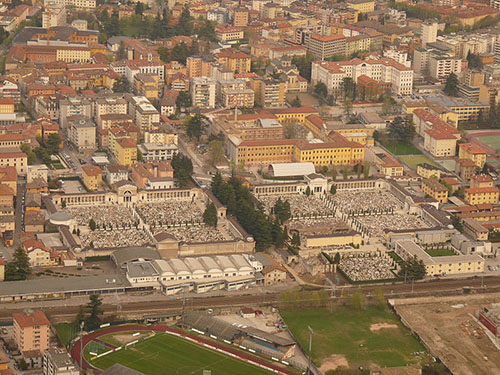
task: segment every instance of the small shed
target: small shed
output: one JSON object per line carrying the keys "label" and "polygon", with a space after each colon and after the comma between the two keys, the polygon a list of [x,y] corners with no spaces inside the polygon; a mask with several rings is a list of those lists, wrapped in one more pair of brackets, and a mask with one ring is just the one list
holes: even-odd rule
{"label": "small shed", "polygon": [[255,316],[255,310],[251,309],[253,308],[244,307],[240,309],[240,315],[244,318],[254,318]]}

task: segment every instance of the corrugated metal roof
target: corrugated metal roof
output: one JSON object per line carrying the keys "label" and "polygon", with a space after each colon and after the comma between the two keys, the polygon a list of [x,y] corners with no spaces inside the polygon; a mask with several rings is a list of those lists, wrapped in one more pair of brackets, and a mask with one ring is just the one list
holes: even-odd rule
{"label": "corrugated metal roof", "polygon": [[311,162],[306,162],[302,163],[276,163],[269,165],[272,172],[275,177],[298,176],[308,175],[316,172],[315,171],[314,164]]}

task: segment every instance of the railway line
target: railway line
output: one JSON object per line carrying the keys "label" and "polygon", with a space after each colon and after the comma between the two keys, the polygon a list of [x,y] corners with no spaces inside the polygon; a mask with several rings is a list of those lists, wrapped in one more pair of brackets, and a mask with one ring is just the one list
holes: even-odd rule
{"label": "railway line", "polygon": [[[369,296],[377,289],[382,289],[387,298],[393,298],[427,296],[454,295],[462,294],[464,288],[470,288],[472,293],[479,293],[500,291],[500,277],[489,277],[485,278],[478,277],[471,279],[449,280],[443,280],[409,283],[401,283],[374,285],[346,285],[337,287],[336,290],[329,288],[331,299],[347,298],[353,293],[358,291]],[[222,308],[250,305],[268,305],[280,302],[280,293],[275,293],[261,294],[233,295],[210,297],[201,295],[187,296],[185,302],[185,309]],[[102,306],[105,315],[127,316],[153,314],[163,314],[182,310],[183,298],[167,300],[156,300],[153,294],[150,300],[146,302],[126,301],[119,303],[110,303],[105,301]],[[32,303],[31,308],[41,308],[50,316],[62,320],[66,318],[71,319],[77,314],[79,309],[79,305],[65,306],[44,306],[42,301]],[[21,311],[27,308],[20,305],[3,303],[0,312],[0,321],[10,321],[13,312]]]}

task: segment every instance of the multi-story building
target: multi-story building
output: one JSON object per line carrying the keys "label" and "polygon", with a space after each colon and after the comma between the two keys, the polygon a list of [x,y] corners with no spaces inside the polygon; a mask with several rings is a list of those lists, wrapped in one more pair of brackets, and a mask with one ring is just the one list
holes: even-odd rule
{"label": "multi-story building", "polygon": [[67,10],[65,6],[57,6],[49,5],[47,10],[44,10],[42,14],[42,28],[48,28],[66,25],[66,18]]}
{"label": "multi-story building", "polygon": [[221,25],[218,25],[215,27],[216,37],[219,40],[224,42],[231,41],[236,41],[244,38],[244,33],[243,28],[233,26],[225,24]]}
{"label": "multi-story building", "polygon": [[143,143],[138,145],[138,150],[142,153],[143,160],[148,161],[152,161],[171,160],[178,151],[177,145],[172,143]]}
{"label": "multi-story building", "polygon": [[497,188],[492,186],[490,187],[472,187],[465,190],[465,199],[470,205],[487,204],[498,204],[499,202],[500,190]]}
{"label": "multi-story building", "polygon": [[214,56],[210,55],[211,56],[191,56],[186,59],[187,76],[188,78],[199,77],[207,77],[211,76],[212,67],[217,61]]}
{"label": "multi-story building", "polygon": [[158,80],[158,76],[149,74],[139,73],[134,76],[134,84],[133,84],[135,92],[139,95],[143,96],[151,100],[157,100],[158,98],[159,85]]}
{"label": "multi-story building", "polygon": [[344,55],[346,48],[346,38],[342,35],[335,35],[325,36],[314,34],[307,37],[305,45],[308,51],[312,53],[316,58],[323,60],[336,55]]}
{"label": "multi-story building", "polygon": [[92,118],[92,105],[91,101],[85,98],[75,97],[69,97],[60,101],[59,108],[59,122],[62,128],[66,128],[67,124],[68,118],[75,115],[82,116],[88,118]]}
{"label": "multi-story building", "polygon": [[13,99],[9,98],[2,98],[4,97],[0,98],[0,114],[11,114],[15,112],[15,103]]}
{"label": "multi-story building", "polygon": [[84,116],[77,115],[71,116],[68,120],[69,136],[70,142],[76,147],[79,152],[85,152],[92,151],[96,149],[96,126],[92,120]]}
{"label": "multi-story building", "polygon": [[94,166],[82,166],[82,176],[83,182],[86,188],[91,191],[97,191],[102,184],[102,171],[100,167]]}
{"label": "multi-story building", "polygon": [[120,97],[108,97],[106,98],[100,98],[96,99],[93,103],[93,107],[94,118],[99,127],[101,123],[101,115],[108,114],[128,114],[127,108],[128,108],[126,100]]}
{"label": "multi-story building", "polygon": [[0,152],[0,167],[5,167],[10,166],[15,167],[18,174],[22,175],[26,175],[27,171],[27,155],[22,152],[6,152],[4,153]]}
{"label": "multi-story building", "polygon": [[218,80],[217,83],[217,98],[219,103],[225,108],[252,108],[254,105],[254,90],[247,88],[245,80]]}
{"label": "multi-story building", "polygon": [[450,74],[453,73],[457,75],[462,71],[462,61],[460,58],[454,57],[449,54],[445,53],[438,54],[434,52],[430,55],[428,69],[429,67],[429,73],[431,77],[443,81],[445,81]]}
{"label": "multi-story building", "polygon": [[43,363],[42,367],[43,371],[43,375],[80,375],[80,371],[74,364],[72,359],[66,350],[62,348],[50,348],[43,353]]}
{"label": "multi-story building", "polygon": [[50,328],[50,323],[43,311],[39,310],[32,312],[21,312],[13,314],[14,340],[20,351],[23,352],[37,350],[42,353],[49,348]]}
{"label": "multi-story building", "polygon": [[137,161],[137,147],[135,142],[130,138],[118,138],[115,142],[114,151],[114,155],[119,165],[130,166]]}
{"label": "multi-story building", "polygon": [[441,203],[446,203],[448,199],[448,189],[437,180],[432,178],[428,179],[422,179],[422,191],[427,195],[433,198]]}
{"label": "multi-story building", "polygon": [[212,78],[208,77],[196,77],[191,79],[190,88],[191,97],[193,106],[196,106],[200,108],[215,108],[216,102],[216,80]]}
{"label": "multi-story building", "polygon": [[361,13],[366,13],[373,12],[375,9],[375,1],[373,0],[347,0],[346,3],[349,7],[357,10]]}
{"label": "multi-story building", "polygon": [[473,102],[464,98],[460,98],[444,96],[440,96],[436,97],[427,97],[426,100],[427,106],[431,112],[439,116],[446,121],[457,127],[459,123],[464,122],[476,121],[481,113],[486,118],[487,118],[490,108],[489,102]]}
{"label": "multi-story building", "polygon": [[396,94],[401,95],[408,95],[412,94],[413,84],[413,70],[389,58],[381,58],[377,60],[362,60],[357,58],[347,61],[332,62],[326,61],[316,61],[312,63],[312,72],[311,81],[313,86],[320,82],[325,83],[329,92],[336,96],[342,96],[344,79],[351,78],[355,84],[360,76],[366,76],[378,82],[387,82],[391,84],[392,91]]}
{"label": "multi-story building", "polygon": [[282,81],[278,80],[268,79],[264,79],[259,77],[259,78],[253,80],[253,88],[255,95],[255,102],[259,103],[262,107],[267,108],[277,108],[285,106],[286,94],[286,83]]}
{"label": "multi-story building", "polygon": [[432,43],[436,41],[438,28],[438,23],[434,21],[427,21],[422,23],[421,28],[421,33],[422,47],[426,47],[428,43]]}
{"label": "multi-story building", "polygon": [[231,48],[224,49],[215,55],[218,63],[222,64],[232,71],[240,73],[246,73],[250,72],[251,68],[251,57],[245,53]]}
{"label": "multi-story building", "polygon": [[482,169],[486,161],[486,151],[477,145],[473,143],[463,143],[459,145],[459,159],[468,159],[473,161],[477,168]]}
{"label": "multi-story building", "polygon": [[129,106],[128,113],[134,120],[134,122],[143,132],[151,130],[154,126],[158,125],[160,121],[160,114],[157,110],[146,97],[142,96],[133,96],[128,98]]}
{"label": "multi-story building", "polygon": [[248,25],[249,19],[249,10],[246,8],[235,8],[233,14],[233,25],[236,27],[245,27]]}

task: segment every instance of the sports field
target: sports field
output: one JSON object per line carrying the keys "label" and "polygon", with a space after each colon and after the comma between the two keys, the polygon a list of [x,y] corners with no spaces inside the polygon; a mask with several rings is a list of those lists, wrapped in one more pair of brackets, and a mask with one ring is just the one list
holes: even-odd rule
{"label": "sports field", "polygon": [[411,168],[415,170],[416,170],[418,164],[425,163],[432,165],[436,167],[441,168],[441,166],[433,161],[427,157],[423,155],[404,155],[402,156],[398,156],[399,160],[405,163]]}
{"label": "sports field", "polygon": [[500,151],[500,135],[490,135],[488,136],[481,136],[475,137],[478,141],[485,144],[493,149],[497,151]]}
{"label": "sports field", "polygon": [[[177,375],[201,375],[204,370],[212,370],[212,374],[223,375],[256,375],[271,374],[268,371],[201,346],[180,338],[164,333],[160,333],[153,337],[142,341],[126,349],[123,349],[89,362],[94,366],[104,370],[118,363],[149,375],[166,374]],[[85,353],[87,359],[88,353]]]}
{"label": "sports field", "polygon": [[408,332],[393,313],[388,310],[375,306],[369,306],[359,311],[354,310],[349,306],[337,306],[331,313],[327,308],[313,309],[301,309],[280,312],[284,320],[302,346],[307,350],[309,343],[309,336],[308,325],[313,329],[312,358],[324,371],[339,365],[354,368],[361,366],[368,367],[372,362],[384,367],[404,366],[416,362],[414,352],[425,351],[424,347]]}

